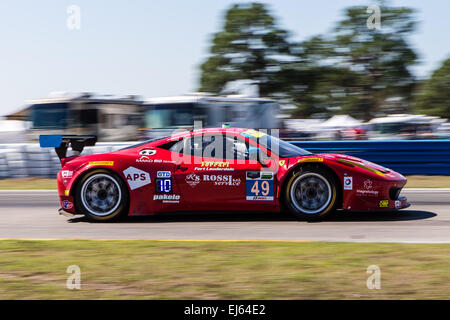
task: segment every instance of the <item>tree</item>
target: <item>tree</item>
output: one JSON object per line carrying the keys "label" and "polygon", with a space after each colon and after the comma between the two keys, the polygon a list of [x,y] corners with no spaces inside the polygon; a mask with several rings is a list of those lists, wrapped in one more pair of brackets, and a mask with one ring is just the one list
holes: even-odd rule
{"label": "tree", "polygon": [[312,115],[318,115],[322,117],[328,117],[339,112],[344,104],[348,102],[348,88],[356,85],[356,77],[355,73],[344,66],[331,63],[323,63],[331,56],[334,46],[331,42],[326,40],[321,36],[316,36],[308,40],[300,43],[292,44],[291,51],[295,58],[291,63],[284,65],[281,73],[284,77],[283,82],[287,94],[291,100],[297,107],[292,116],[299,117],[309,117]]}
{"label": "tree", "polygon": [[278,80],[281,67],[289,53],[289,44],[287,40],[288,33],[277,27],[275,19],[264,5],[259,3],[250,4],[235,4],[226,12],[223,30],[214,35],[210,51],[211,55],[201,66],[200,90],[215,93],[221,93],[229,82],[240,80],[248,80],[259,87],[260,96],[271,96],[282,88]]}
{"label": "tree", "polygon": [[423,88],[417,97],[417,110],[428,115],[440,116],[446,118],[450,118],[450,58],[443,62],[443,63],[438,69],[434,71],[430,79],[426,80],[423,85]]}
{"label": "tree", "polygon": [[370,16],[367,12],[367,7],[359,6],[351,7],[345,10],[345,18],[339,22],[335,29],[332,41],[333,47],[331,58],[336,63],[347,68],[354,74],[353,86],[347,88],[348,98],[342,106],[343,111],[359,115],[367,119],[380,112],[403,112],[409,109],[412,98],[412,92],[414,88],[415,79],[409,69],[416,62],[417,56],[407,41],[407,36],[413,32],[415,27],[414,11],[410,8],[400,7],[389,7],[384,5],[384,1],[380,1],[381,23],[381,29],[368,29],[367,20]]}

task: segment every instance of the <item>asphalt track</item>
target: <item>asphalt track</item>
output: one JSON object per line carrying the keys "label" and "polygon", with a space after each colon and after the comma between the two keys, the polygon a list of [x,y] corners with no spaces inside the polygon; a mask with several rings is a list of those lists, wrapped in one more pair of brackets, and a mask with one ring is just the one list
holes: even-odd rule
{"label": "asphalt track", "polygon": [[289,215],[262,213],[175,213],[146,217],[128,218],[122,221],[113,223],[92,223],[82,217],[68,218],[57,214],[58,203],[55,191],[0,191],[0,239],[159,239],[214,240],[297,240],[330,241],[429,243],[450,243],[450,189],[407,189],[402,192],[412,204],[410,208],[396,212],[374,213],[337,213],[325,221],[311,223],[293,220]]}

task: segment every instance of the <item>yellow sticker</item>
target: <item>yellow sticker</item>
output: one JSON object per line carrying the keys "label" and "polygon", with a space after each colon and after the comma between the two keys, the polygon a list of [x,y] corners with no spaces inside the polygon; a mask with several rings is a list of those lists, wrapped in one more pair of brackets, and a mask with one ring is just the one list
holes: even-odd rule
{"label": "yellow sticker", "polygon": [[201,167],[205,167],[222,168],[227,168],[231,165],[230,164],[229,162],[224,162],[206,161],[202,161]]}
{"label": "yellow sticker", "polygon": [[387,208],[389,205],[389,200],[380,200],[379,203],[379,207],[382,208]]}
{"label": "yellow sticker", "polygon": [[284,166],[285,164],[285,160],[280,160],[279,163],[280,166]]}
{"label": "yellow sticker", "polygon": [[256,138],[260,138],[266,135],[265,133],[258,131],[257,131],[253,129],[248,129],[250,130],[247,130],[241,133],[244,134],[250,135]]}
{"label": "yellow sticker", "polygon": [[69,194],[70,190],[65,190],[64,192],[65,196],[69,196]]}
{"label": "yellow sticker", "polygon": [[90,164],[88,165],[92,166],[96,165],[107,166],[112,166],[114,165],[114,161],[93,161],[88,163]]}
{"label": "yellow sticker", "polygon": [[323,158],[303,158],[298,160],[299,163],[304,162],[323,162]]}

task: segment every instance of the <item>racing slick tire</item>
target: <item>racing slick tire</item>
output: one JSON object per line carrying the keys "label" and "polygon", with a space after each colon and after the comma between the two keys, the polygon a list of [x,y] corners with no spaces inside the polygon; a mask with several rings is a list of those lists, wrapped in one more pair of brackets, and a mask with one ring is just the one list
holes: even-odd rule
{"label": "racing slick tire", "polygon": [[75,194],[75,203],[77,210],[88,218],[95,221],[112,221],[117,219],[126,213],[128,206],[128,200],[129,198],[127,189],[121,178],[116,174],[110,171],[102,169],[98,169],[90,172],[83,176],[77,184]]}
{"label": "racing slick tire", "polygon": [[325,169],[318,167],[306,167],[293,175],[288,182],[284,192],[284,202],[289,212],[294,215],[297,219],[310,221],[319,220],[334,211],[336,207],[338,197],[336,183],[332,175]]}

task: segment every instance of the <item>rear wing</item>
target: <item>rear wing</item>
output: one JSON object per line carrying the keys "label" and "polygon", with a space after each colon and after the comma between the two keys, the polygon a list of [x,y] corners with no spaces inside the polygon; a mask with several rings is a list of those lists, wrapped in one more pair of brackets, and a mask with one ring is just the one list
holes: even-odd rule
{"label": "rear wing", "polygon": [[94,146],[97,141],[97,136],[84,135],[86,136],[78,135],[40,135],[39,137],[40,147],[51,147],[55,148],[55,150],[60,160],[61,160],[67,156],[67,150],[69,146],[75,151],[81,153],[85,146]]}

